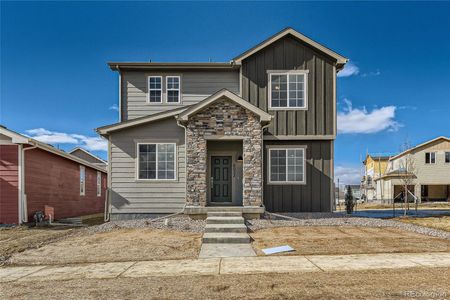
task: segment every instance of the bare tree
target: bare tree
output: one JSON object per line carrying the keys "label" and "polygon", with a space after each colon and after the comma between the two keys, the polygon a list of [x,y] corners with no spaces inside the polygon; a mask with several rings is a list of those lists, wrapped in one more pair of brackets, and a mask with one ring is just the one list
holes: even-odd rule
{"label": "bare tree", "polygon": [[[408,186],[414,185],[416,177],[416,171],[415,158],[412,153],[408,153],[402,157],[400,161],[399,171],[400,179],[404,188],[404,217],[407,213],[407,207],[409,211],[408,193],[409,194]],[[401,145],[401,152],[405,151],[411,148],[411,144],[407,141]],[[415,196],[414,200],[417,211],[417,197]]]}

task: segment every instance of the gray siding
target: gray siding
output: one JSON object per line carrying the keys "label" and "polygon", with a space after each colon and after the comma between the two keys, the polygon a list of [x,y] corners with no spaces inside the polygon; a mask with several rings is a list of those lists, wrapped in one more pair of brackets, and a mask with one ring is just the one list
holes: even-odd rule
{"label": "gray siding", "polygon": [[[175,108],[194,104],[223,88],[227,89],[234,93],[239,94],[239,74],[237,70],[223,71],[179,71],[170,72],[164,70],[159,72],[155,71],[148,72],[142,71],[122,71],[122,120],[126,120],[148,115]],[[151,104],[147,103],[147,77],[151,75],[156,75],[161,76],[174,75],[181,76],[181,104],[172,104],[164,103],[164,96],[162,104]],[[163,93],[165,93],[165,83],[163,86]]]}
{"label": "gray siding", "polygon": [[[334,198],[333,191],[333,141],[265,141],[264,146],[264,204],[267,210],[273,212],[331,212],[333,208],[333,202]],[[302,185],[281,185],[267,184],[268,180],[268,163],[267,158],[268,156],[267,145],[275,145],[279,146],[286,145],[291,145],[306,146],[306,184]]]}
{"label": "gray siding", "polygon": [[242,61],[242,97],[262,109],[268,111],[268,80],[267,70],[309,70],[308,79],[308,110],[285,110],[269,111],[275,117],[268,129],[268,134],[273,135],[335,135],[335,114],[334,85],[335,75],[334,68],[335,64],[334,60],[314,50],[307,45],[291,37],[291,35],[281,39]]}
{"label": "gray siding", "polygon": [[82,150],[77,149],[71,153],[70,154],[75,156],[92,163],[96,164],[100,164],[104,166],[106,166],[106,164],[102,161],[101,160],[90,155],[82,151]]}
{"label": "gray siding", "polygon": [[[116,132],[111,134],[111,172],[110,176],[111,180],[111,213],[173,213],[181,210],[185,203],[185,154],[184,129],[178,126],[174,118],[168,118],[163,120],[132,128]],[[177,178],[173,181],[138,181],[136,178],[136,146],[137,142],[177,142]]]}

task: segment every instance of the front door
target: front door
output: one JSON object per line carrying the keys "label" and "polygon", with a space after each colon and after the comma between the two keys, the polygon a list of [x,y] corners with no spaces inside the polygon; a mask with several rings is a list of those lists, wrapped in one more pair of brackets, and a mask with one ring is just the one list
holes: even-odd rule
{"label": "front door", "polygon": [[232,202],[231,195],[231,176],[232,176],[231,172],[232,164],[231,165],[232,157],[230,156],[211,156],[211,202]]}

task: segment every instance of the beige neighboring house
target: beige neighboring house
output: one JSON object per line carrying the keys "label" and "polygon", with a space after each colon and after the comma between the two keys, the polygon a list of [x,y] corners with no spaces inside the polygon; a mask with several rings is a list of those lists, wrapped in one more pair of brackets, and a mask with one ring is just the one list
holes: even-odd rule
{"label": "beige neighboring house", "polygon": [[382,176],[376,179],[377,187],[383,188],[385,199],[393,199],[403,191],[404,182],[402,179],[406,173],[405,165],[408,160],[413,161],[414,168],[407,173],[411,178],[411,183],[407,189],[418,198],[419,202],[426,201],[450,201],[450,138],[441,136],[409,149],[389,159],[386,173]]}
{"label": "beige neighboring house", "polygon": [[70,154],[77,157],[87,161],[105,170],[107,169],[107,165],[108,165],[107,161],[106,161],[95,155],[86,150],[79,147],[77,147],[73,149],[68,153]]}

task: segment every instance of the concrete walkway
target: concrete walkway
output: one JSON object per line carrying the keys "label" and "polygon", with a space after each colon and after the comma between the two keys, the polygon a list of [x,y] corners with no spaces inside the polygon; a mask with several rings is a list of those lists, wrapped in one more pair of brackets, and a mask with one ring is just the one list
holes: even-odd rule
{"label": "concrete walkway", "polygon": [[123,277],[181,276],[186,275],[250,274],[261,273],[324,272],[330,271],[382,269],[390,269],[416,267],[450,267],[450,252],[437,252],[432,253],[365,254],[349,255],[286,256],[241,257],[155,261],[125,262],[78,264],[61,266],[40,266],[6,267],[0,268],[0,282],[13,282],[65,280],[89,278],[103,279]]}

